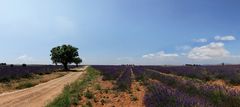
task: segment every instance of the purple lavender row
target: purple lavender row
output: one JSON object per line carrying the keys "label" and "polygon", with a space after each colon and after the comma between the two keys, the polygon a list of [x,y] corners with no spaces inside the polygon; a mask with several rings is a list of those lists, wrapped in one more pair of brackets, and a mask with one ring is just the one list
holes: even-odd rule
{"label": "purple lavender row", "polygon": [[123,66],[108,65],[93,65],[92,67],[100,71],[103,76],[103,80],[116,80],[120,75],[123,69]]}
{"label": "purple lavender row", "polygon": [[161,83],[150,83],[148,87],[149,87],[149,91],[144,97],[144,102],[146,107],[211,107],[212,105],[207,101],[201,98],[197,97],[193,97],[188,95],[184,93],[167,86]]}
{"label": "purple lavender row", "polygon": [[134,75],[136,80],[144,80],[145,78],[145,70],[143,66],[135,66],[132,68],[133,72]]}
{"label": "purple lavender row", "polygon": [[162,73],[151,70],[148,70],[149,77],[156,79],[172,87],[177,88],[177,89],[193,95],[198,95],[204,97],[209,100],[214,104],[217,106],[222,107],[229,106],[234,107],[238,107],[240,103],[240,91],[239,89],[227,86],[219,85],[215,85],[207,83],[202,82],[202,81],[191,79],[182,78],[182,77],[169,74]]}
{"label": "purple lavender row", "polygon": [[197,78],[203,80],[207,80],[223,79],[232,84],[240,84],[240,66],[238,65],[227,65],[223,66],[145,66],[146,69],[151,69],[156,70],[160,72],[166,73],[170,73],[175,74],[181,76],[186,76],[192,78]]}
{"label": "purple lavender row", "polygon": [[132,70],[131,66],[125,66],[123,73],[121,74],[117,80],[117,85],[118,87],[117,88],[124,91],[126,90],[130,90],[132,81],[131,74]]}
{"label": "purple lavender row", "polygon": [[54,71],[62,68],[62,66],[48,65],[31,65],[29,66],[24,66],[26,67],[20,66],[12,66],[14,67],[6,66],[1,66],[0,69],[0,80],[5,80],[9,78],[17,78],[25,76],[32,74],[39,74],[50,73]]}

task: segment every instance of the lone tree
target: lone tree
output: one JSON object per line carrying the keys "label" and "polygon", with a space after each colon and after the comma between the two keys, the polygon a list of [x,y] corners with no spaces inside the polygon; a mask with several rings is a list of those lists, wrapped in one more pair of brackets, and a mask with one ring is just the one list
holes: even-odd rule
{"label": "lone tree", "polygon": [[79,49],[70,45],[65,45],[65,44],[61,46],[59,46],[52,48],[50,56],[51,56],[51,58],[52,62],[56,64],[58,63],[62,63],[64,67],[64,70],[69,70],[68,68],[68,64],[75,63],[74,61],[79,58],[78,50]]}
{"label": "lone tree", "polygon": [[76,65],[77,68],[79,64],[82,63],[82,59],[78,57],[73,59],[75,60],[73,61]]}

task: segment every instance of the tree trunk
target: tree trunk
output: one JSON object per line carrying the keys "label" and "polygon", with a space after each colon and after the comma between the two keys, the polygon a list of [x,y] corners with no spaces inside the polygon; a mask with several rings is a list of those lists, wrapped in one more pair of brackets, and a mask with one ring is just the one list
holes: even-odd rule
{"label": "tree trunk", "polygon": [[69,70],[68,67],[67,63],[63,63],[64,69],[65,70]]}

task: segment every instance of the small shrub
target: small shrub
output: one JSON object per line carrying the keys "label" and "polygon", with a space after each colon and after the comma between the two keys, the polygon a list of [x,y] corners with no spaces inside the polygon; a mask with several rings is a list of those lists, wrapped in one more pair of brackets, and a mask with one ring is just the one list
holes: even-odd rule
{"label": "small shrub", "polygon": [[130,90],[127,91],[128,94],[132,94],[132,91]]}
{"label": "small shrub", "polygon": [[78,94],[78,99],[81,100],[82,100],[82,95],[80,94]]}
{"label": "small shrub", "polygon": [[167,85],[173,86],[174,85],[177,83],[174,79],[170,79],[167,81]]}
{"label": "small shrub", "polygon": [[42,73],[37,73],[40,75],[44,75],[46,73],[40,72]]}
{"label": "small shrub", "polygon": [[102,101],[100,101],[103,106],[105,102],[106,103],[107,102],[103,99],[100,100]]}
{"label": "small shrub", "polygon": [[35,86],[35,84],[29,82],[25,82],[25,83],[18,84],[20,85],[15,88],[19,89],[27,88]]}
{"label": "small shrub", "polygon": [[118,97],[118,93],[115,93],[113,97],[115,98]]}
{"label": "small shrub", "polygon": [[101,88],[100,84],[96,84],[95,87],[96,90],[101,90]]}
{"label": "small shrub", "polygon": [[94,97],[94,101],[95,103],[98,102],[98,101],[96,97]]}
{"label": "small shrub", "polygon": [[11,79],[9,77],[5,77],[1,79],[0,78],[0,82],[6,83],[4,82],[10,82]]}
{"label": "small shrub", "polygon": [[93,107],[91,102],[89,101],[87,101],[86,106],[87,107]]}
{"label": "small shrub", "polygon": [[145,81],[146,79],[147,78],[143,75],[142,75],[138,77],[136,77],[137,82],[138,81]]}
{"label": "small shrub", "polygon": [[28,65],[26,64],[22,64],[23,67],[26,67]]}
{"label": "small shrub", "polygon": [[210,97],[214,104],[218,104],[218,105],[222,104],[224,97],[223,93],[222,92],[215,90],[217,91],[213,91],[211,95],[210,96]]}
{"label": "small shrub", "polygon": [[118,85],[118,89],[121,91],[126,91],[130,90],[127,84],[123,83],[121,83]]}
{"label": "small shrub", "polygon": [[0,63],[0,66],[6,66],[8,64],[4,63]]}
{"label": "small shrub", "polygon": [[44,74],[51,74],[53,72],[47,72]]}
{"label": "small shrub", "polygon": [[92,99],[94,95],[92,93],[92,91],[91,93],[88,89],[84,94],[85,97],[89,99]]}
{"label": "small shrub", "polygon": [[79,103],[79,99],[77,97],[73,97],[72,100],[71,100],[73,105],[78,105]]}
{"label": "small shrub", "polygon": [[27,73],[27,74],[22,77],[24,78],[33,78],[33,74],[29,73]]}
{"label": "small shrub", "polygon": [[138,91],[141,91],[139,87],[136,87],[137,92]]}
{"label": "small shrub", "polygon": [[106,95],[109,91],[109,89],[104,89],[104,93],[106,93]]}
{"label": "small shrub", "polygon": [[131,102],[132,101],[137,101],[138,100],[136,96],[132,95],[130,95]]}

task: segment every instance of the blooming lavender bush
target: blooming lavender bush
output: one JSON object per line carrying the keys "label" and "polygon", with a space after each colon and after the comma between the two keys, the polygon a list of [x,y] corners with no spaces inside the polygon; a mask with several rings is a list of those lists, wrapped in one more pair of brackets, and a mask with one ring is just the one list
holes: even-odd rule
{"label": "blooming lavender bush", "polygon": [[209,100],[211,102],[216,106],[220,107],[224,107],[228,106],[233,107],[238,107],[240,104],[240,90],[229,86],[217,85],[207,83],[200,80],[193,79],[187,78],[183,78],[183,77],[170,74],[163,73],[154,71],[155,70],[148,70],[148,77],[154,79],[158,80],[169,86],[173,87],[180,91],[188,93],[190,95],[197,95]]}
{"label": "blooming lavender bush", "polygon": [[181,76],[187,76],[185,77],[196,78],[205,81],[220,79],[222,79],[226,81],[228,83],[235,85],[240,84],[240,65],[227,65],[223,66],[144,66],[145,69],[152,69],[161,72],[171,74],[169,73]]}
{"label": "blooming lavender bush", "polygon": [[121,74],[117,80],[117,87],[118,89],[123,91],[128,90],[130,90],[132,81],[132,77],[131,79],[132,75],[132,68],[129,66],[125,66],[123,73]]}
{"label": "blooming lavender bush", "polygon": [[123,66],[118,66],[108,65],[110,66],[104,65],[93,65],[92,67],[100,71],[100,72],[103,76],[103,80],[115,80],[119,77],[122,72],[124,68]]}
{"label": "blooming lavender bush", "polygon": [[145,79],[145,70],[143,66],[135,66],[131,69],[133,69],[133,73],[135,77],[136,80],[140,81],[144,81]]}
{"label": "blooming lavender bush", "polygon": [[144,97],[144,102],[147,107],[211,107],[212,105],[206,100],[202,98],[195,96],[190,96],[187,94],[178,90],[172,88],[161,83],[151,82],[150,83],[148,86],[149,91]]}

